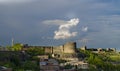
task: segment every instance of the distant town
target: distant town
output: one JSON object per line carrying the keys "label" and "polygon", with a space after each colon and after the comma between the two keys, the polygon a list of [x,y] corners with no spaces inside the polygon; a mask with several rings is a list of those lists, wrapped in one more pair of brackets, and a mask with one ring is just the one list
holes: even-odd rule
{"label": "distant town", "polygon": [[28,44],[14,43],[13,42],[11,46],[2,47],[1,45],[0,50],[0,71],[120,71],[120,53],[118,52],[116,52],[116,48],[105,48],[107,49],[101,48],[89,48],[86,46],[76,47],[77,42],[66,42],[65,44],[57,46],[29,46]]}

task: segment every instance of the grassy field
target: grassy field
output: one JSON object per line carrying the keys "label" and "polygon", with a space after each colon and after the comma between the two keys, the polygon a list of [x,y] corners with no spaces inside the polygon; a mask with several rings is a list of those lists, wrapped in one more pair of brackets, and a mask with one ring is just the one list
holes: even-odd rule
{"label": "grassy field", "polygon": [[117,54],[110,55],[111,60],[116,61],[120,61],[120,54],[119,53],[115,53]]}

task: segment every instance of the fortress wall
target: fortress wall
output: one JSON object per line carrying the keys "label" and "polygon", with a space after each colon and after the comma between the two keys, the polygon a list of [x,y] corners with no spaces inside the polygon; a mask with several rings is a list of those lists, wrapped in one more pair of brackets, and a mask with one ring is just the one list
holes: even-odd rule
{"label": "fortress wall", "polygon": [[76,53],[76,42],[67,42],[66,44],[59,46],[32,46],[24,47],[28,49],[29,48],[42,48],[46,51],[44,52],[47,53],[53,54],[51,53],[57,54],[68,53],[72,54],[70,53]]}
{"label": "fortress wall", "polygon": [[53,48],[53,53],[58,54],[64,53],[63,52],[63,46],[57,46]]}
{"label": "fortress wall", "polygon": [[53,47],[44,47],[45,53],[49,53],[52,54],[53,52]]}
{"label": "fortress wall", "polygon": [[64,53],[76,53],[76,42],[69,42],[65,44],[64,45]]}

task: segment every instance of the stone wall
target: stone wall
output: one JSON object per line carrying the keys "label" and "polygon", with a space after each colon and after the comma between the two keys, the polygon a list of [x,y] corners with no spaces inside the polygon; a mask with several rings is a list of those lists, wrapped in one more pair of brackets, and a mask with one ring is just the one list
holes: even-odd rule
{"label": "stone wall", "polygon": [[65,44],[64,45],[64,53],[76,53],[76,42],[69,42]]}
{"label": "stone wall", "polygon": [[29,48],[33,47],[34,48],[43,48],[46,54],[53,54],[51,55],[57,58],[61,58],[69,60],[72,59],[73,60],[77,58],[76,51],[76,42],[67,42],[66,44],[59,46],[32,46],[27,48]]}

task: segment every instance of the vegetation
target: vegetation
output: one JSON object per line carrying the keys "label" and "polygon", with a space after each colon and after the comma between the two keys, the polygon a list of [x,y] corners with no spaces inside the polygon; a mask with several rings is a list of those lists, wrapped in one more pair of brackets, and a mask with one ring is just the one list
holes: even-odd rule
{"label": "vegetation", "polygon": [[32,56],[42,55],[45,54],[44,49],[42,48],[27,48],[29,49],[25,52],[28,54]]}
{"label": "vegetation", "polygon": [[17,43],[12,46],[7,46],[8,50],[17,51],[23,50],[22,49],[23,45],[19,43]]}
{"label": "vegetation", "polygon": [[[23,45],[19,44],[21,43],[17,43],[12,46],[7,46],[8,50],[12,51],[12,53],[9,53],[9,51],[5,53],[0,53],[0,66],[4,66],[10,68],[14,69],[12,70],[15,71],[24,71],[29,70],[34,71],[38,71],[40,70],[39,63],[39,59],[36,57],[39,55],[44,55],[45,53],[44,49],[42,48],[32,47],[34,48],[29,48],[24,52],[26,53],[24,53],[20,51],[23,49]],[[80,57],[83,57],[83,61],[84,60],[89,63],[89,70],[86,71],[120,71],[120,54],[118,53],[112,52],[108,52],[106,51],[102,53],[94,53],[90,51],[85,50],[85,51],[80,50],[79,53],[80,53]],[[73,67],[72,65],[67,65],[63,68],[68,69],[69,69]],[[64,63],[67,61],[63,60],[58,60],[59,63]],[[22,58],[26,58],[25,57],[26,54],[29,58],[27,59],[20,59]],[[52,56],[48,54],[50,58]],[[80,71],[84,71],[86,70],[81,70],[80,68]],[[21,56],[21,55],[18,55],[22,53],[22,55],[22,57]]]}
{"label": "vegetation", "polygon": [[[118,55],[116,55],[116,53],[113,52],[105,52],[105,53],[93,53],[94,52],[88,51],[86,50],[86,51],[82,51],[82,50],[79,51],[83,54],[84,54],[85,57],[84,59],[86,59],[87,62],[90,64],[90,68],[89,69],[90,71],[100,71],[103,70],[103,71],[120,71],[120,64],[112,64],[119,60],[117,59],[118,57],[116,59],[114,59],[115,57],[114,56],[118,56]],[[113,62],[113,59],[114,59],[115,62]],[[113,57],[113,58],[112,58]]]}
{"label": "vegetation", "polygon": [[65,66],[64,69],[70,69],[74,66],[69,64]]}
{"label": "vegetation", "polygon": [[[17,43],[17,44],[12,45],[14,46],[7,46],[8,50],[11,50],[9,51],[8,51],[0,53],[0,66],[4,66],[10,68],[14,69],[12,70],[15,71],[28,71],[26,70],[35,71],[39,71],[40,70],[39,63],[39,58],[38,60],[37,55],[41,55],[44,54],[44,49],[40,48],[30,48],[25,52],[24,53],[21,51],[23,46],[21,44]],[[27,55],[27,57],[29,58],[25,59]]]}
{"label": "vegetation", "polygon": [[[13,69],[13,71],[26,71],[26,70],[31,70],[31,71],[39,71],[39,63],[38,63],[38,59],[33,59],[33,60],[25,60],[24,62],[23,60],[20,59],[20,56],[18,56],[18,54],[19,52],[12,52],[11,54],[10,52],[7,52],[5,54],[3,53],[3,54],[0,54],[0,66],[5,66],[5,67],[12,68]],[[2,59],[2,58],[4,58]],[[3,59],[5,59],[3,60]]]}
{"label": "vegetation", "polygon": [[119,53],[115,53],[110,55],[109,55],[112,61],[116,61],[120,62],[120,54]]}
{"label": "vegetation", "polygon": [[58,59],[57,59],[59,63],[63,63],[68,62],[66,60]]}

